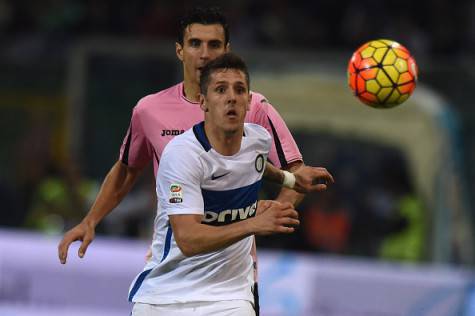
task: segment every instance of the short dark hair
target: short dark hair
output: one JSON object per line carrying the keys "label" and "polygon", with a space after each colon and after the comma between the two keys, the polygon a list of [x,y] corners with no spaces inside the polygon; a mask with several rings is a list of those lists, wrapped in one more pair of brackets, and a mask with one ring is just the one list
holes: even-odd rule
{"label": "short dark hair", "polygon": [[207,90],[210,80],[211,75],[218,70],[223,69],[233,69],[242,71],[245,75],[246,83],[249,91],[250,87],[250,79],[248,70],[246,65],[242,58],[235,54],[231,53],[226,53],[210,61],[202,68],[200,76],[200,90],[201,94],[206,95]]}
{"label": "short dark hair", "polygon": [[177,42],[183,46],[184,40],[185,29],[190,25],[195,23],[200,24],[207,25],[218,24],[222,26],[224,31],[225,39],[224,43],[226,46],[229,42],[229,27],[226,18],[218,7],[193,7],[180,19],[177,38]]}

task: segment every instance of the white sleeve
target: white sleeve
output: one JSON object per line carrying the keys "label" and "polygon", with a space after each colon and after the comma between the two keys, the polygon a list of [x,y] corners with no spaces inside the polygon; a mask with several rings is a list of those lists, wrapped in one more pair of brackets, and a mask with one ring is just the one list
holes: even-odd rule
{"label": "white sleeve", "polygon": [[175,146],[166,149],[162,155],[157,176],[157,195],[160,209],[169,215],[180,214],[195,214],[204,215],[204,203],[200,185],[203,171],[198,156],[193,154],[189,149],[184,146]]}

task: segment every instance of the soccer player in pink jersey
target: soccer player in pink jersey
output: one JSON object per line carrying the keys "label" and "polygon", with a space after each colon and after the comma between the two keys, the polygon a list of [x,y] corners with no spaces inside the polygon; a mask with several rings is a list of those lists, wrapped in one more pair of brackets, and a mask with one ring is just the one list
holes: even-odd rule
{"label": "soccer player in pink jersey", "polygon": [[[156,175],[163,149],[170,140],[204,119],[204,115],[199,105],[199,78],[202,67],[209,61],[230,50],[228,25],[225,18],[215,7],[206,9],[193,9],[181,21],[176,50],[176,55],[183,65],[184,81],[158,93],[146,96],[140,100],[133,110],[131,121],[121,148],[119,158],[107,175],[92,207],[81,223],[66,233],[58,248],[60,261],[65,264],[69,245],[77,240],[83,241],[77,254],[83,258],[88,246],[94,238],[95,228],[102,218],[112,211],[130,190],[143,169],[153,160],[154,175]],[[331,175],[323,168],[304,167],[301,154],[286,124],[274,108],[263,95],[252,91],[250,108],[244,121],[262,125],[274,139],[269,155],[269,160],[275,167],[294,172],[293,174],[287,172],[284,179],[275,177],[283,173],[272,172],[272,166],[267,163],[265,177],[294,188],[301,192],[319,191],[326,189],[326,185],[315,181],[333,182]],[[303,196],[292,189],[282,189],[276,201],[297,204]],[[257,212],[263,208],[269,207],[272,203],[259,203]]]}

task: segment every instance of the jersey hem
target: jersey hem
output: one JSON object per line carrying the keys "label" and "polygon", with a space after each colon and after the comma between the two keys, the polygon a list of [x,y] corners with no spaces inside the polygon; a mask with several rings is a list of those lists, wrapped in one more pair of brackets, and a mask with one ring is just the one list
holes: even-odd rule
{"label": "jersey hem", "polygon": [[301,156],[296,156],[294,157],[293,157],[289,159],[286,161],[288,165],[289,164],[297,161],[299,161],[303,162],[303,157]]}
{"label": "jersey hem", "polygon": [[251,296],[243,297],[221,298],[199,297],[187,300],[182,298],[181,299],[170,297],[159,299],[155,296],[144,296],[139,298],[135,298],[131,301],[134,303],[139,303],[159,305],[189,303],[206,302],[226,301],[243,300],[248,301],[254,305],[254,299],[252,295]]}

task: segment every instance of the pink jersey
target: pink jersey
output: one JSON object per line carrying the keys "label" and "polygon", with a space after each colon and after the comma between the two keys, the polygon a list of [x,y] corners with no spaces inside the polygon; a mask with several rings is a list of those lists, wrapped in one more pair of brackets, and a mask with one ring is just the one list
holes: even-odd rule
{"label": "pink jersey", "polygon": [[[156,175],[162,152],[166,145],[173,137],[182,133],[204,119],[204,114],[200,107],[198,102],[192,102],[185,98],[183,91],[183,82],[152,95],[144,96],[133,109],[131,122],[120,151],[120,160],[128,166],[143,168],[152,158],[154,165],[154,174]],[[270,103],[260,94],[252,92],[250,109],[246,116],[246,122],[258,124],[266,128],[273,138],[273,143],[269,156],[269,161],[277,167],[281,168],[292,162],[302,160],[299,150],[291,134],[282,118]]]}

